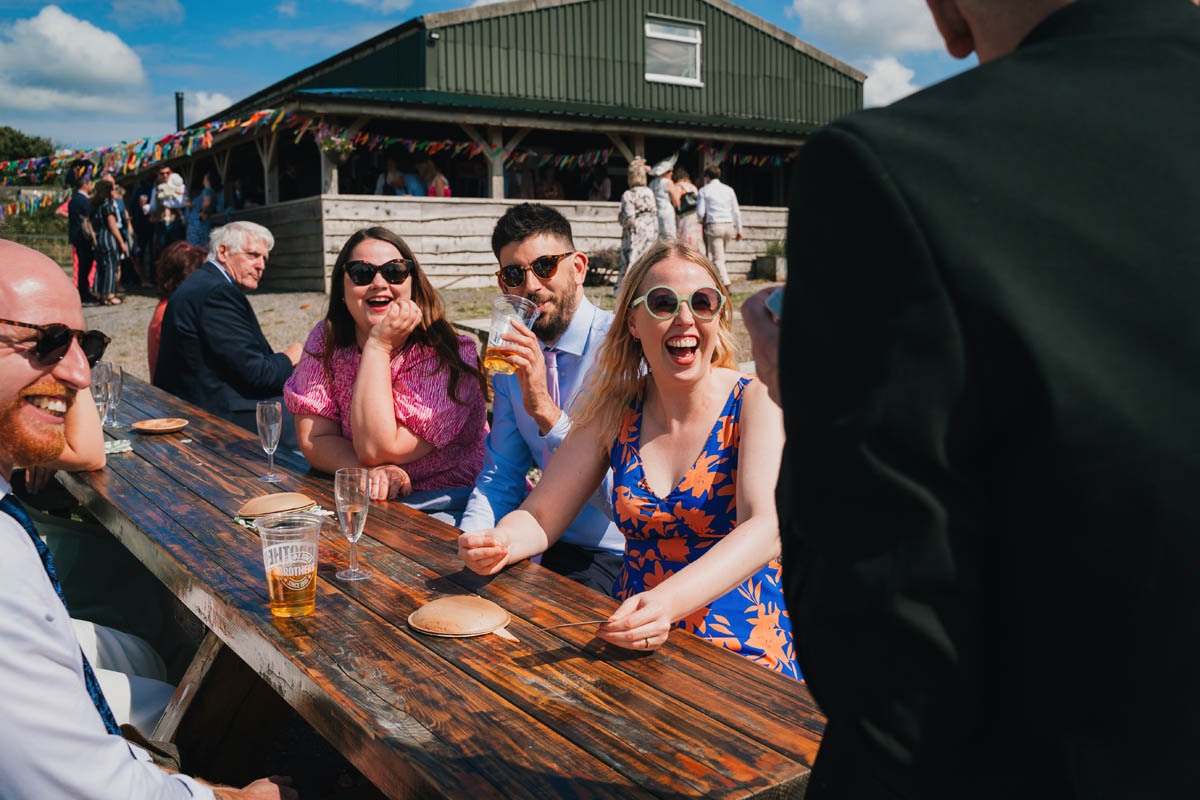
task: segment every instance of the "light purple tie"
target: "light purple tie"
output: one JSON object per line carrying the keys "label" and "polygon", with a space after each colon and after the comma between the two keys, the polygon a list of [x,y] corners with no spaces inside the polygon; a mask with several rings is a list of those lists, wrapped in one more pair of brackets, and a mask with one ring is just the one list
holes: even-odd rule
{"label": "light purple tie", "polygon": [[546,364],[547,376],[547,383],[548,391],[553,402],[557,406],[561,408],[559,389],[559,377],[557,363],[557,350],[552,347],[544,348],[544,355]]}

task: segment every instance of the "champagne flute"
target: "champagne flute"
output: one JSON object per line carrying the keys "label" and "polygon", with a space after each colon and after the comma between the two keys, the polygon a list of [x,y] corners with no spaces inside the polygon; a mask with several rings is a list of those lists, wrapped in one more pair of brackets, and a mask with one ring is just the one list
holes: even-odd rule
{"label": "champagne flute", "polygon": [[346,581],[363,580],[371,573],[358,567],[357,542],[363,531],[369,508],[369,495],[368,470],[360,468],[343,468],[336,471],[334,493],[339,522],[343,535],[351,543],[351,554],[350,567],[335,574],[338,579]]}
{"label": "champagne flute", "polygon": [[90,388],[102,426],[109,410],[110,391],[110,384],[109,379],[111,366],[109,362],[99,361],[91,367]]}
{"label": "champagne flute", "polygon": [[120,404],[123,391],[123,370],[119,364],[111,363],[109,367],[109,373],[107,382],[108,398],[108,413],[101,423],[114,427],[118,427],[116,408]]}
{"label": "champagne flute", "polygon": [[266,475],[261,476],[257,479],[263,482],[277,483],[282,481],[282,476],[275,474],[273,456],[279,442],[282,422],[282,410],[280,401],[259,401],[256,406],[257,428],[261,446],[268,456],[268,471]]}

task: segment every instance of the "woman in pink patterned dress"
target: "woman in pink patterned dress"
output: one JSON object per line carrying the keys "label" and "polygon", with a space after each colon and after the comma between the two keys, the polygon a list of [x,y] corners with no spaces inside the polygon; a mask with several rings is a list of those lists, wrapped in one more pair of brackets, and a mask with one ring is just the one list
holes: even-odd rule
{"label": "woman in pink patterned dress", "polygon": [[331,473],[346,466],[369,468],[372,499],[407,498],[407,503],[455,525],[482,465],[486,432],[485,382],[473,338],[458,335],[445,319],[441,299],[422,272],[408,245],[396,234],[380,226],[361,230],[350,236],[335,262],[328,313],[309,335],[300,361],[284,388],[284,399],[294,416],[302,454],[314,468]]}

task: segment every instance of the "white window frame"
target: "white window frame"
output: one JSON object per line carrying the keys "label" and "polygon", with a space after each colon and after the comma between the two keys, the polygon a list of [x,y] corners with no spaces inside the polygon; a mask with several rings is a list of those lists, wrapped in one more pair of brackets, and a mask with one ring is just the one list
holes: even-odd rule
{"label": "white window frame", "polygon": [[[645,39],[654,39],[695,45],[696,59],[696,76],[702,76],[695,79],[648,72],[648,66],[645,75],[645,81],[697,87],[703,87],[702,70],[703,31],[704,27],[703,22],[665,17],[659,17],[648,15],[645,19],[643,29]],[[695,38],[657,32],[652,33],[649,26],[653,23],[692,27],[695,31]]]}

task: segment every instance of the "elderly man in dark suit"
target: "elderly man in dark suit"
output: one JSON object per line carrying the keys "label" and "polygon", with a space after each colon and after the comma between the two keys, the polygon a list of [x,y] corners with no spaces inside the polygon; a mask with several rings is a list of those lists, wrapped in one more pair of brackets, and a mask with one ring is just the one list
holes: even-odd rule
{"label": "elderly man in dark suit", "polygon": [[[282,387],[300,358],[302,344],[294,343],[281,353],[273,352],[244,293],[258,287],[274,238],[265,227],[248,221],[236,221],[211,232],[209,260],[185,280],[172,295],[164,313],[158,359],[154,375],[154,384],[196,405],[250,430],[256,431],[256,403],[261,400],[282,400]],[[297,449],[294,426],[285,406],[280,446],[289,450]]]}
{"label": "elderly man in dark suit", "polygon": [[[1200,621],[1200,297],[1199,158],[1200,11],[1186,0],[928,0],[951,54],[978,53],[982,65],[886,108],[849,116],[814,136],[799,155],[788,242],[791,249],[778,361],[788,440],[779,494],[788,598],[802,668],[830,722],[808,791],[811,798],[1175,797],[1193,795],[1200,782]],[[744,309],[771,374],[770,327],[759,296]]]}

